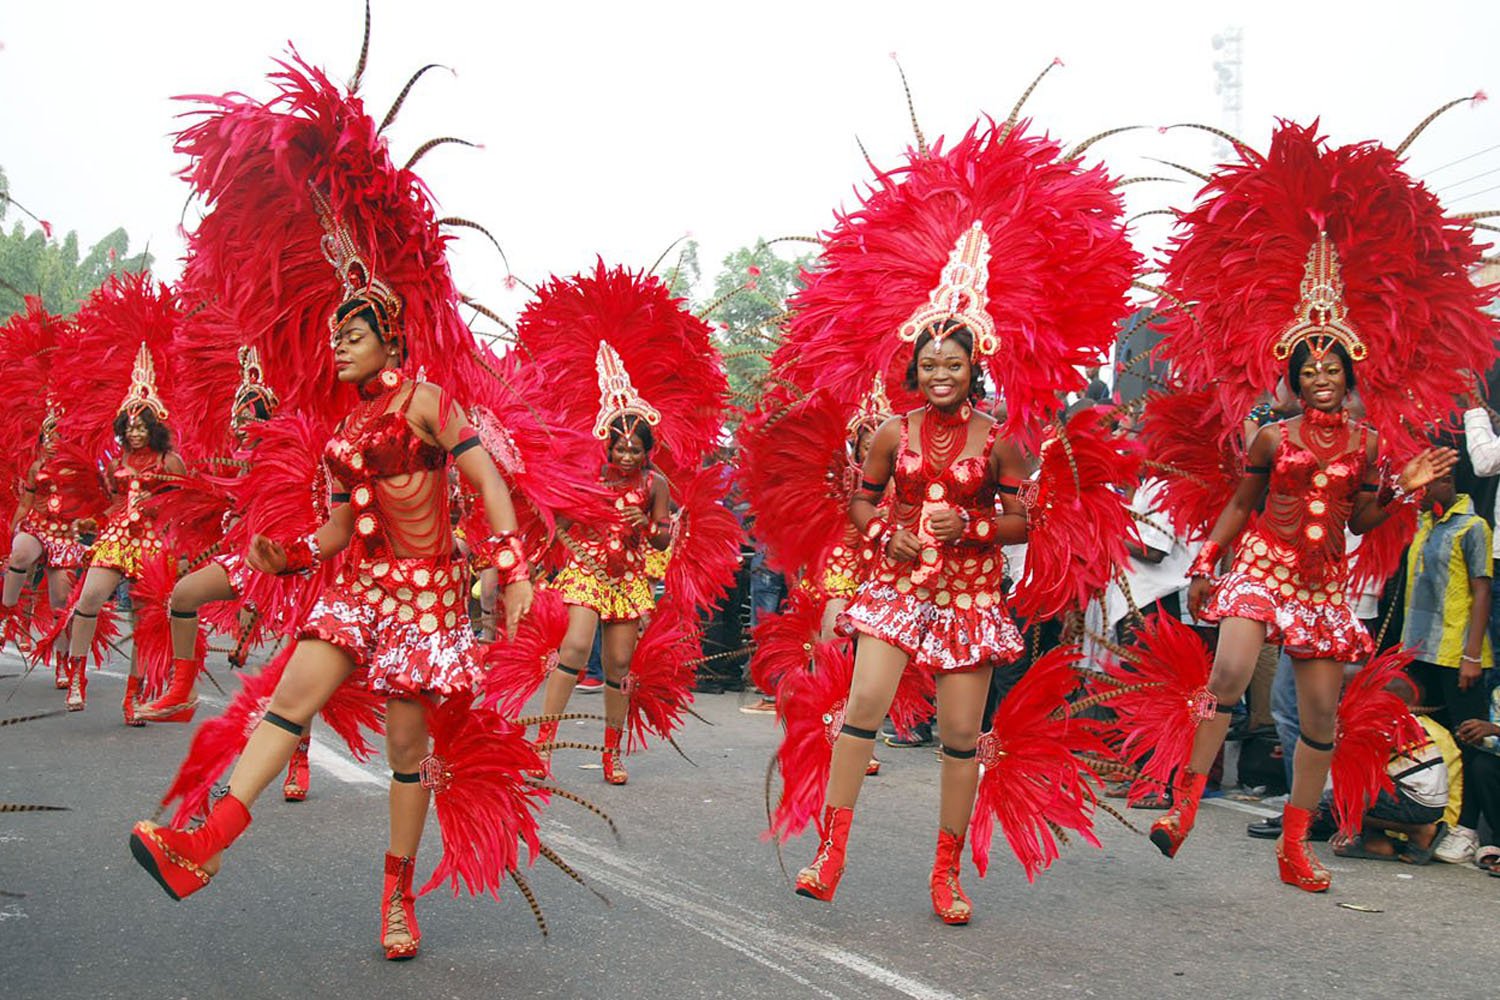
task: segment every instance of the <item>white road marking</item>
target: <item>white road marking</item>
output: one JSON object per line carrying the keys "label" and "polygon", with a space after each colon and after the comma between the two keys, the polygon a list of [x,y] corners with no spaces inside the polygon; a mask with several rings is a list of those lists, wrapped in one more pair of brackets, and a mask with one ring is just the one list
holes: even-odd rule
{"label": "white road marking", "polygon": [[[658,912],[829,998],[842,996],[812,984],[788,963],[826,974],[830,965],[836,965],[914,1000],[961,1000],[955,994],[895,971],[863,955],[827,943],[775,929],[778,918],[735,906],[742,915],[735,915],[724,900],[716,898],[713,905],[706,905],[660,887],[667,882],[664,874],[650,873],[640,862],[626,859],[610,849],[551,831],[548,841],[565,848],[570,856],[586,856],[596,864],[585,871],[590,879],[634,898]],[[675,876],[676,884],[682,885],[680,876]]]}

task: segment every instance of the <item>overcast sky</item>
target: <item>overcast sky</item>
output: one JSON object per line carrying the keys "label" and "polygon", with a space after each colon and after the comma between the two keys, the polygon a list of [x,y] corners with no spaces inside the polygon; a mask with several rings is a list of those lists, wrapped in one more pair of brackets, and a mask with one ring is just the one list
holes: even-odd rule
{"label": "overcast sky", "polygon": [[[1425,2],[1120,3],[904,2],[481,2],[377,0],[364,97],[380,115],[412,70],[439,61],[458,72],[427,75],[388,134],[399,158],[430,137],[454,134],[486,145],[481,151],[448,146],[427,156],[420,170],[447,213],[482,221],[499,237],[518,275],[532,281],[585,268],[595,256],[644,267],[684,232],[701,240],[706,280],[727,251],[761,237],[815,233],[867,176],[855,136],[881,165],[896,165],[912,135],[891,52],[901,57],[927,138],[962,132],[983,112],[1002,118],[1037,71],[1057,56],[1063,60],[1026,105],[1037,127],[1070,142],[1120,124],[1229,123],[1215,89],[1213,36],[1234,25],[1243,32],[1241,138],[1262,148],[1277,116],[1321,120],[1338,143],[1377,138],[1393,144],[1443,101],[1485,88],[1500,98],[1493,44],[1500,38],[1500,4]],[[239,90],[264,97],[272,59],[290,44],[341,81],[353,74],[361,32],[360,0],[76,2],[8,0],[0,17],[0,158],[16,199],[88,245],[119,224],[157,256],[159,275],[175,277],[182,242],[176,231],[186,192],[169,140],[183,107],[172,95]],[[1458,210],[1499,207],[1500,165],[1500,102],[1450,111],[1413,146],[1409,164]],[[1123,177],[1171,172],[1144,159],[1153,155],[1202,167],[1213,160],[1213,142],[1199,134],[1148,129],[1103,141],[1091,150]],[[454,254],[459,284],[506,315],[519,310],[527,293],[503,289],[500,261],[478,236],[465,236]],[[1133,212],[1187,201],[1191,185],[1137,184],[1128,189]],[[1145,251],[1164,234],[1160,219],[1144,219],[1137,238]]]}

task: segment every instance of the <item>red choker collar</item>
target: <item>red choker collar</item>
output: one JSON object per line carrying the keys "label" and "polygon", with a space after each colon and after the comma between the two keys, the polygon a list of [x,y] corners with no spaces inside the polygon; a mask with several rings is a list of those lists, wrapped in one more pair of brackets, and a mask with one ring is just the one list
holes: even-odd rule
{"label": "red choker collar", "polygon": [[1339,427],[1348,423],[1348,411],[1344,408],[1334,411],[1324,411],[1307,405],[1303,410],[1303,418],[1308,425],[1323,427]]}
{"label": "red choker collar", "polygon": [[359,397],[366,400],[375,399],[397,388],[401,383],[402,378],[399,372],[394,369],[387,368],[382,370],[376,377],[370,379],[358,387]]}
{"label": "red choker collar", "polygon": [[924,411],[926,420],[934,424],[949,427],[967,426],[972,415],[972,407],[967,403],[963,404],[954,411],[945,411],[929,403],[927,403]]}

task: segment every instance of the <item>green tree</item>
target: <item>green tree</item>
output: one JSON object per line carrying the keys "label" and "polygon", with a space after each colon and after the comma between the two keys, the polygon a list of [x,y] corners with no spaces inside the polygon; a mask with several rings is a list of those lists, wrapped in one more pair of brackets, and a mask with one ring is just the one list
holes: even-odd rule
{"label": "green tree", "polygon": [[[11,199],[4,171],[0,168],[0,222],[13,215],[16,221],[8,233],[0,231],[0,322],[24,308],[24,295],[38,295],[50,312],[70,316],[88,294],[112,274],[147,270],[151,263],[150,253],[129,254],[129,236],[122,227],[109,233],[81,257],[78,235],[70,231],[59,241],[54,239],[49,225]],[[28,217],[37,224],[29,230],[21,216]]]}
{"label": "green tree", "polygon": [[734,405],[749,410],[760,396],[769,367],[768,357],[781,342],[787,299],[804,286],[799,275],[816,257],[811,252],[792,259],[777,255],[763,239],[727,254],[714,283],[711,300],[700,307],[706,318],[723,326],[715,331],[715,340],[722,353]]}

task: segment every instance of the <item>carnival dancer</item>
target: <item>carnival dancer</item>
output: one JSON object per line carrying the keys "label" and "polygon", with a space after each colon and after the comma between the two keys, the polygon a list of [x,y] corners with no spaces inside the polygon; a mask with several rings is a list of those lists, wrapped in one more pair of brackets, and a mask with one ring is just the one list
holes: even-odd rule
{"label": "carnival dancer", "polygon": [[[555,742],[558,722],[588,661],[596,629],[602,629],[601,654],[605,677],[605,729],[601,760],[606,783],[623,786],[628,778],[622,758],[651,735],[668,740],[691,699],[693,660],[702,657],[697,618],[727,590],[739,558],[739,527],[721,502],[728,484],[723,468],[708,461],[718,444],[727,384],[710,339],[710,328],[656,276],[600,263],[589,271],[545,283],[518,319],[518,349],[530,370],[540,375],[564,426],[590,434],[603,452],[595,474],[606,499],[593,516],[561,523],[555,561],[561,565],[550,586],[567,606],[567,627],[554,646],[556,667],[546,677],[538,744]],[[674,555],[665,567],[664,600],[656,602],[646,555],[672,546]],[[541,680],[529,664],[521,669],[517,694]],[[675,529],[671,512],[674,499],[679,507]]]}
{"label": "carnival dancer", "polygon": [[[1212,176],[1198,205],[1182,216],[1164,287],[1170,302],[1193,305],[1172,315],[1161,351],[1186,391],[1203,387],[1196,433],[1209,451],[1239,437],[1241,415],[1282,376],[1301,404],[1302,415],[1259,429],[1191,573],[1190,610],[1220,627],[1212,671],[1189,698],[1195,712],[1172,714],[1174,732],[1148,728],[1149,714],[1124,720],[1138,746],[1153,745],[1164,760],[1174,742],[1186,749],[1174,780],[1172,809],[1152,825],[1151,840],[1169,858],[1178,852],[1193,827],[1207,776],[1264,642],[1282,645],[1295,664],[1302,735],[1276,853],[1282,881],[1309,892],[1327,891],[1332,879],[1304,842],[1332,763],[1335,789],[1344,799],[1383,780],[1383,754],[1366,754],[1373,771],[1334,748],[1361,735],[1345,731],[1344,719],[1371,684],[1353,684],[1339,705],[1345,664],[1364,660],[1374,646],[1348,601],[1344,529],[1368,535],[1362,548],[1400,550],[1400,537],[1381,543],[1382,525],[1457,461],[1452,449],[1427,447],[1417,430],[1448,413],[1468,371],[1489,369],[1496,325],[1480,309],[1488,296],[1467,278],[1478,259],[1471,224],[1446,216],[1434,195],[1402,172],[1400,156],[1420,128],[1395,151],[1372,142],[1331,148],[1314,128],[1283,122],[1264,155],[1237,143],[1240,160]],[[1396,473],[1383,472],[1383,455],[1411,456]],[[1347,409],[1357,383],[1369,422]],[[1218,577],[1225,554],[1233,557],[1230,572]]]}
{"label": "carnival dancer", "polygon": [[[961,853],[972,819],[974,859],[984,874],[991,811],[1004,801],[1017,804],[1005,821],[1007,836],[1030,872],[1050,861],[1036,845],[1051,838],[1042,816],[1066,799],[1071,822],[1088,827],[1092,796],[1067,747],[1057,747],[1065,766],[1041,768],[1004,748],[1022,732],[982,732],[991,670],[1024,652],[1002,588],[1003,544],[1025,541],[1042,554],[1031,562],[1015,601],[1040,617],[1080,603],[1125,559],[1125,526],[1114,541],[1093,522],[1129,525],[1112,483],[1125,483],[1139,467],[1095,426],[1068,432],[1076,445],[1090,439],[1079,469],[1054,476],[1065,446],[1048,449],[1041,487],[1033,494],[1024,448],[1035,449],[1059,407],[1058,392],[1083,386],[1077,367],[1108,350],[1138,258],[1125,238],[1114,180],[1021,125],[1018,106],[1006,122],[979,122],[949,148],[918,138],[902,169],[878,173],[870,193],[824,236],[822,257],[792,301],[789,336],[772,361],[776,374],[806,392],[817,388],[854,401],[876,373],[918,395],[921,408],[886,422],[877,432],[849,510],[875,566],[843,616],[858,638],[846,701],[784,709],[789,742],[808,720],[833,743],[815,858],[795,879],[798,894],[831,901],[842,877],[854,808],[877,730],[909,669],[933,676],[943,748],[937,848],[929,885],[933,911],[945,923],[967,924],[973,907],[960,885]],[[1009,403],[1004,427],[977,410],[986,372]],[[1049,718],[1073,683],[1065,664],[1034,703]],[[810,738],[802,770],[820,767],[820,740]],[[1114,465],[1098,475],[1082,466],[1096,457]],[[783,772],[788,790],[808,782],[788,774],[783,754]],[[890,515],[877,517],[877,505],[889,495]]]}
{"label": "carnival dancer", "polygon": [[[577,525],[571,532],[568,561],[551,583],[568,607],[568,630],[558,651],[558,665],[546,682],[542,712],[546,716],[563,714],[582,671],[586,668],[596,630],[601,629],[601,659],[605,677],[605,748],[602,760],[604,780],[611,785],[625,785],[629,776],[620,758],[628,706],[625,682],[643,621],[656,606],[646,568],[646,550],[666,551],[670,541],[669,491],[664,477],[649,465],[656,440],[652,428],[662,416],[635,391],[618,353],[608,343],[600,342],[597,357],[600,405],[594,433],[604,443],[605,459],[600,481],[614,496],[617,521],[596,526]],[[539,742],[553,742],[557,723],[547,722]]]}
{"label": "carnival dancer", "polygon": [[[165,354],[182,316],[174,292],[147,274],[113,276],[87,299],[75,317],[74,330],[54,377],[64,416],[60,426],[63,439],[80,441],[95,456],[120,449],[105,465],[104,481],[112,502],[89,553],[88,566],[65,622],[70,631],[67,670],[69,677],[68,710],[83,710],[86,702],[86,662],[101,612],[122,581],[136,579],[148,560],[160,558],[166,551],[166,538],[151,507],[151,498],[179,482],[187,469],[175,449],[168,425],[168,400],[174,398]],[[122,708],[126,725],[144,725],[134,714],[142,679],[140,662],[134,662],[128,678]]]}

